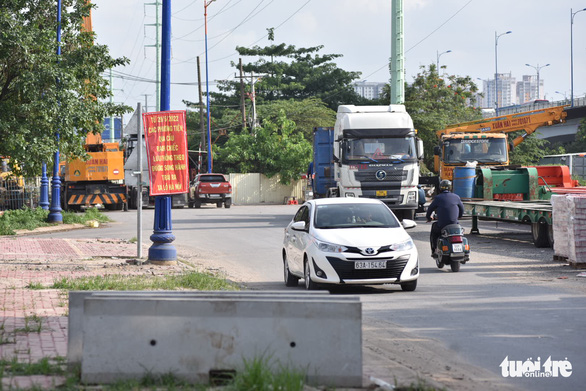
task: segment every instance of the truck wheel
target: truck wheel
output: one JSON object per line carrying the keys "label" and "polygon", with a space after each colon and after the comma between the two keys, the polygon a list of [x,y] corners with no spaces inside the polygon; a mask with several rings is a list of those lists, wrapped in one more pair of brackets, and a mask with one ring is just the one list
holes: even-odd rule
{"label": "truck wheel", "polygon": [[550,244],[549,233],[549,224],[543,218],[538,221],[531,224],[531,228],[532,236],[535,247],[540,248],[550,247],[553,243]]}
{"label": "truck wheel", "polygon": [[137,196],[137,192],[135,188],[131,188],[130,191],[128,202],[128,207],[131,209],[136,209],[137,207],[137,202],[136,198]]}
{"label": "truck wheel", "polygon": [[231,200],[232,199],[228,198],[224,201],[224,207],[226,208],[230,208],[231,206]]}
{"label": "truck wheel", "polygon": [[221,202],[223,201],[218,201],[216,204],[217,208],[221,208],[223,203]]}

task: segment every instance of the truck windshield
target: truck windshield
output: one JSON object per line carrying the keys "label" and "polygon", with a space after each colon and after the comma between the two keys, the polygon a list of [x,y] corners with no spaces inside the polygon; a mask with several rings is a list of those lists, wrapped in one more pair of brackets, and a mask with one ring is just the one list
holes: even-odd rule
{"label": "truck windshield", "polygon": [[506,139],[502,138],[473,138],[471,139],[453,139],[445,141],[443,145],[443,161],[449,164],[464,163],[470,161],[476,161],[482,163],[503,163],[507,161],[507,150]]}
{"label": "truck windshield", "polygon": [[400,162],[402,161],[416,159],[415,144],[414,137],[396,137],[349,139],[344,143],[342,160],[345,162]]}

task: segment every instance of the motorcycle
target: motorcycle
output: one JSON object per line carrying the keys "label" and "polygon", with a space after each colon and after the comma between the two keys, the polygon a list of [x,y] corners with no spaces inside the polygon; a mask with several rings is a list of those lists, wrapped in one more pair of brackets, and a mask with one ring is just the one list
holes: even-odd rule
{"label": "motorcycle", "polygon": [[464,235],[464,229],[458,224],[450,224],[443,228],[439,237],[434,255],[437,267],[441,269],[446,265],[450,265],[452,272],[459,272],[461,263],[462,265],[469,261],[470,248],[467,239]]}

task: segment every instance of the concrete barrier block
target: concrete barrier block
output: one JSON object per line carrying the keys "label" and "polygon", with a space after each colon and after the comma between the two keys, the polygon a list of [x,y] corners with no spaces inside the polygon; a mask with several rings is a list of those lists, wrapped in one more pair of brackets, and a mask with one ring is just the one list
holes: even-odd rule
{"label": "concrete barrier block", "polygon": [[209,381],[210,371],[242,370],[244,360],[264,358],[273,365],[300,370],[307,374],[307,381],[312,384],[351,387],[360,387],[362,381],[361,304],[358,297],[337,297],[318,295],[277,295],[273,297],[266,295],[236,297],[232,295],[204,296],[190,295],[133,295],[127,296],[95,294],[83,298],[83,332],[81,368],[83,383],[110,383],[120,380],[141,378],[147,374],[160,375],[171,373],[188,381],[204,383]]}

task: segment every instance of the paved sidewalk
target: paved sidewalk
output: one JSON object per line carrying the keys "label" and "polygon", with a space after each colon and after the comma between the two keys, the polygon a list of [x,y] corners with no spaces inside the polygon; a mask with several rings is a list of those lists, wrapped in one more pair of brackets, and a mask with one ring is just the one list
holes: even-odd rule
{"label": "paved sidewalk", "polygon": [[[47,287],[60,278],[110,274],[157,274],[168,269],[179,269],[183,266],[155,266],[138,264],[131,261],[136,254],[136,244],[114,239],[50,239],[21,236],[0,236],[0,359],[5,360],[17,359],[20,363],[34,363],[43,358],[66,358],[67,350],[67,298],[61,291],[52,289],[34,289],[26,288],[41,285]],[[55,389],[65,379],[42,376],[8,377],[4,373],[0,390],[19,390],[34,387],[46,389]]]}

